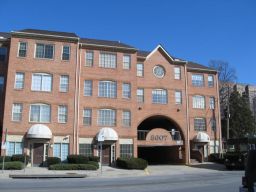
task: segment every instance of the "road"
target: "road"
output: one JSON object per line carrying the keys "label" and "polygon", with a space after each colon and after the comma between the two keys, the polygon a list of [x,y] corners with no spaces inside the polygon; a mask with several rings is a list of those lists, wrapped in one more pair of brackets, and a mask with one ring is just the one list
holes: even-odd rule
{"label": "road", "polygon": [[173,192],[171,191],[180,192],[216,192],[220,191],[229,192],[233,192],[238,191],[239,187],[241,184],[241,178],[244,172],[238,171],[225,171],[218,173],[209,173],[172,175],[150,176],[111,178],[95,178],[73,179],[4,179],[0,180],[0,191],[13,192],[44,192],[48,191],[59,192],[115,192],[119,191],[126,192]]}

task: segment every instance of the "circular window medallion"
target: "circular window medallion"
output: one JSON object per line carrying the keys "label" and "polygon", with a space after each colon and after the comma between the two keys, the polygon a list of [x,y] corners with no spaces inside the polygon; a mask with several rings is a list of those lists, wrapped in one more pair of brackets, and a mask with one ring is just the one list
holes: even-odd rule
{"label": "circular window medallion", "polygon": [[162,66],[158,65],[156,65],[153,69],[153,71],[154,75],[158,78],[163,78],[165,74],[165,70]]}

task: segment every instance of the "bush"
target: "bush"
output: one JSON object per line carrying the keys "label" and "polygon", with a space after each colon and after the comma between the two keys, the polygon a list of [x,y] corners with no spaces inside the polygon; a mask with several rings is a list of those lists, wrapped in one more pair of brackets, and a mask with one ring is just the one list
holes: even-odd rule
{"label": "bush", "polygon": [[88,161],[88,164],[95,166],[98,170],[99,167],[99,163],[94,161]]}
{"label": "bush", "polygon": [[96,156],[89,156],[89,161],[99,162],[100,161],[100,157]]}
{"label": "bush", "polygon": [[68,163],[73,164],[84,164],[88,163],[89,160],[88,157],[87,157],[83,155],[68,155],[67,159],[68,161]]}
{"label": "bush", "polygon": [[[12,162],[8,162],[4,163],[4,169],[7,170],[20,170],[24,168],[24,163],[23,163],[19,161],[10,161]],[[2,164],[0,164],[1,169],[2,168]]]}
{"label": "bush", "polygon": [[56,165],[51,165],[49,168],[49,170],[97,170],[97,167],[93,166],[95,165],[87,164],[54,164]]}
{"label": "bush", "polygon": [[117,167],[127,169],[139,169],[143,170],[144,169],[148,166],[148,162],[146,160],[139,158],[118,158],[116,162],[117,166]]}
{"label": "bush", "polygon": [[48,168],[50,165],[59,164],[61,161],[61,159],[57,157],[48,157],[46,161],[47,163]]}
{"label": "bush", "polygon": [[[6,162],[10,162],[11,160],[11,156],[5,156],[4,161]],[[0,156],[0,163],[4,162],[3,161],[3,156]]]}
{"label": "bush", "polygon": [[[24,163],[25,159],[25,155],[19,154],[18,155],[14,155],[11,157],[11,161],[19,161]],[[28,154],[27,156],[26,154],[26,164],[28,164],[29,158]]]}

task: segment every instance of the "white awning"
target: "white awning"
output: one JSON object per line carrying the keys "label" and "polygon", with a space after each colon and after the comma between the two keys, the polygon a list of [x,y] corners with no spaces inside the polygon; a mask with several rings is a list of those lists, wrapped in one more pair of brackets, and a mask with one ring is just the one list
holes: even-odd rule
{"label": "white awning", "polygon": [[36,124],[32,126],[31,126],[28,131],[27,134],[27,138],[34,139],[51,139],[52,137],[52,133],[50,129],[45,125],[40,124]]}
{"label": "white awning", "polygon": [[198,132],[196,136],[194,137],[194,141],[199,142],[210,142],[210,138],[207,133],[202,132]]}
{"label": "white awning", "polygon": [[102,139],[105,141],[116,141],[118,140],[118,136],[117,132],[113,129],[111,128],[107,128],[108,127],[104,128],[101,128],[96,137],[98,141],[102,141]]}

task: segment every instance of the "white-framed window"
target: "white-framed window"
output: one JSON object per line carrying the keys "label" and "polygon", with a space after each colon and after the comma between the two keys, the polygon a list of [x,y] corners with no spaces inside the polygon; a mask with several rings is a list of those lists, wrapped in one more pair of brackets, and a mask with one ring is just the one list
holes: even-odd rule
{"label": "white-framed window", "polygon": [[30,122],[48,123],[51,121],[51,106],[47,104],[37,103],[39,104],[31,104],[30,107]]}
{"label": "white-framed window", "polygon": [[182,92],[180,91],[175,91],[175,104],[182,104]]}
{"label": "white-framed window", "polygon": [[131,125],[131,112],[128,110],[123,110],[122,117],[122,123],[124,127],[130,127]]}
{"label": "white-framed window", "polygon": [[123,69],[130,69],[131,67],[131,56],[129,55],[124,55],[123,58]]}
{"label": "white-framed window", "polygon": [[92,96],[92,88],[93,84],[92,86],[92,80],[85,80],[84,83],[84,96]]}
{"label": "white-framed window", "polygon": [[10,156],[19,154],[23,154],[23,143],[21,142],[13,142],[9,141],[11,142],[7,142],[7,155]]}
{"label": "white-framed window", "polygon": [[58,108],[58,122],[61,123],[67,123],[68,115],[68,107],[65,105],[59,105]]}
{"label": "white-framed window", "polygon": [[91,144],[80,143],[79,146],[79,155],[83,155],[87,157],[89,157],[93,156],[93,145]]}
{"label": "white-framed window", "polygon": [[144,75],[144,65],[142,63],[138,63],[137,66],[137,76],[139,77],[143,77]]}
{"label": "white-framed window", "polygon": [[103,126],[115,126],[116,124],[116,110],[112,109],[102,109],[98,110],[98,125]]}
{"label": "white-framed window", "polygon": [[86,51],[86,57],[85,66],[88,67],[92,67],[93,66],[94,58],[94,52],[92,51]]}
{"label": "white-framed window", "polygon": [[133,157],[133,144],[120,144],[120,157],[123,158],[129,158]]}
{"label": "white-framed window", "polygon": [[212,131],[216,131],[216,119],[215,118],[211,118],[210,123]]}
{"label": "white-framed window", "polygon": [[17,72],[15,75],[15,83],[14,88],[17,89],[23,89],[24,87],[24,75],[25,77],[24,73],[20,72]]}
{"label": "white-framed window", "polygon": [[18,57],[26,57],[27,55],[27,42],[19,42]]}
{"label": "white-framed window", "polygon": [[53,44],[49,44],[37,43],[36,46],[36,50],[35,57],[37,58],[52,59],[53,59],[54,55],[54,46]]}
{"label": "white-framed window", "polygon": [[70,46],[68,45],[64,45],[62,48],[62,60],[68,61],[69,59],[70,61]]}
{"label": "white-framed window", "polygon": [[69,143],[54,143],[53,148],[53,156],[55,157],[59,157],[61,160],[62,161],[68,160],[67,159],[68,154],[69,156]]}
{"label": "white-framed window", "polygon": [[12,121],[21,121],[22,119],[22,115],[23,105],[20,103],[14,103],[12,107]]}
{"label": "white-framed window", "polygon": [[209,100],[209,108],[211,109],[215,109],[215,97],[210,97]]}
{"label": "white-framed window", "polygon": [[174,67],[174,79],[179,80],[181,79],[181,68],[179,67]]}
{"label": "white-framed window", "polygon": [[214,87],[214,79],[213,75],[208,75],[208,87]]}
{"label": "white-framed window", "polygon": [[196,95],[192,97],[193,103],[193,108],[198,109],[204,109],[205,107],[205,97],[200,95]]}
{"label": "white-framed window", "polygon": [[33,74],[32,75],[32,91],[43,91],[48,92],[52,91],[52,76],[51,74],[41,73],[35,73]]}
{"label": "white-framed window", "polygon": [[197,131],[206,131],[206,119],[204,118],[194,118],[194,130]]}
{"label": "white-framed window", "polygon": [[153,69],[153,71],[154,75],[158,78],[163,78],[164,77],[166,72],[165,73],[165,68],[164,67],[160,65],[156,65]]}
{"label": "white-framed window", "polygon": [[142,88],[138,88],[137,91],[137,102],[139,103],[143,103],[144,101],[144,89]]}
{"label": "white-framed window", "polygon": [[153,90],[152,91],[152,103],[157,104],[167,104],[168,101],[167,96],[167,90],[163,89],[155,89]]}
{"label": "white-framed window", "polygon": [[5,60],[6,62],[7,56],[7,48],[5,47],[0,47],[0,61],[4,62]]}
{"label": "white-framed window", "polygon": [[60,78],[60,87],[59,88],[60,92],[68,92],[69,88],[69,76],[67,75],[61,75]]}
{"label": "white-framed window", "polygon": [[0,92],[2,92],[4,88],[4,76],[0,76]]}
{"label": "white-framed window", "polygon": [[92,109],[88,108],[85,108],[83,111],[83,125],[88,126],[90,126],[92,123]]}
{"label": "white-framed window", "polygon": [[203,87],[204,85],[204,76],[201,74],[192,74],[192,85],[196,87]]}
{"label": "white-framed window", "polygon": [[101,52],[100,55],[99,67],[108,68],[116,68],[117,61],[117,57],[116,54],[112,53]]}
{"label": "white-framed window", "polygon": [[117,94],[117,86],[115,81],[99,81],[99,85],[98,96],[101,97],[112,98],[116,98]]}
{"label": "white-framed window", "polygon": [[131,97],[131,84],[129,83],[123,83],[122,86],[122,94],[123,98],[130,99]]}

